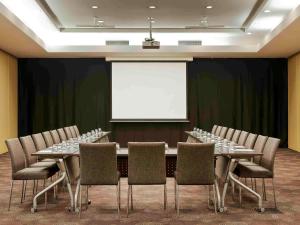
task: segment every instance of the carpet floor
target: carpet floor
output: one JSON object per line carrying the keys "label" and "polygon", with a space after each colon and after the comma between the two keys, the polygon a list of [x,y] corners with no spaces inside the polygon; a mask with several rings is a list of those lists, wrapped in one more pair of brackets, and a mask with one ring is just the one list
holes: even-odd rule
{"label": "carpet floor", "polygon": [[[43,198],[39,199],[38,210],[34,215],[30,211],[32,204],[32,182],[28,182],[27,192],[25,202],[20,203],[21,187],[21,182],[15,182],[12,201],[11,210],[7,210],[9,196],[11,171],[9,155],[7,154],[0,155],[0,225],[18,224],[57,225],[62,224],[66,225],[85,224],[92,225],[97,224],[110,225],[119,224],[150,225],[163,225],[167,224],[180,225],[218,224],[223,225],[274,224],[300,224],[300,153],[295,152],[287,149],[280,149],[277,154],[275,165],[275,180],[278,209],[274,209],[271,181],[267,181],[267,200],[263,203],[266,210],[264,213],[259,213],[253,209],[257,206],[255,197],[245,192],[243,194],[243,203],[241,208],[238,199],[238,190],[233,198],[229,188],[226,200],[226,205],[228,209],[225,213],[221,213],[215,214],[213,209],[209,209],[207,204],[208,192],[206,187],[188,186],[180,188],[181,212],[179,218],[174,209],[174,179],[168,178],[167,182],[168,200],[168,207],[166,211],[163,210],[163,186],[135,186],[133,189],[134,209],[126,218],[127,187],[127,178],[121,178],[121,216],[119,220],[116,208],[116,191],[115,187],[107,187],[94,186],[89,189],[89,197],[93,202],[84,212],[83,210],[81,220],[76,213],[69,212],[66,208],[69,202],[68,193],[62,189],[59,190],[58,199],[54,201],[52,191],[48,195],[48,206],[46,210]],[[261,182],[258,180],[258,186],[261,191]]]}

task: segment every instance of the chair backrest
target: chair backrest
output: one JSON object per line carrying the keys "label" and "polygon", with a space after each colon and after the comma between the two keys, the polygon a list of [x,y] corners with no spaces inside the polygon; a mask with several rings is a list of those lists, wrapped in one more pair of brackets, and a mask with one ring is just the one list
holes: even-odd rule
{"label": "chair backrest", "polygon": [[36,156],[32,156],[32,153],[35,153],[37,151],[32,138],[29,134],[28,136],[20,137],[20,141],[22,145],[25,155],[26,162],[26,166],[28,167],[32,164],[37,162],[37,158]]}
{"label": "chair backrest", "polygon": [[253,149],[255,142],[257,138],[257,134],[249,133],[249,134],[246,140],[245,145],[246,148]]}
{"label": "chair backrest", "polygon": [[59,128],[58,130],[57,128],[57,131],[59,135],[61,141],[66,141],[67,139],[67,137],[63,128]]}
{"label": "chair backrest", "polygon": [[51,135],[49,131],[44,131],[46,132],[42,132],[42,134],[45,140],[47,147],[49,147],[53,146],[54,142]]}
{"label": "chair backrest", "polygon": [[72,134],[71,131],[69,127],[64,127],[64,129],[67,139],[71,139],[72,138]]}
{"label": "chair backrest", "polygon": [[54,145],[55,144],[59,144],[61,141],[58,133],[57,130],[51,130],[50,133],[52,137]]}
{"label": "chair backrest", "polygon": [[261,166],[262,166],[267,169],[268,169],[273,172],[274,170],[274,164],[276,152],[278,148],[280,143],[280,139],[275,138],[271,137],[269,137],[266,143],[263,151],[263,155],[261,161]]}
{"label": "chair backrest", "polygon": [[128,184],[130,185],[134,184],[138,185],[149,184],[166,184],[166,172],[165,149],[165,142],[128,142]]}
{"label": "chair backrest", "polygon": [[[257,138],[254,146],[254,150],[259,153],[262,153],[263,151],[268,138],[269,137],[265,136],[259,135]],[[255,156],[253,160],[255,163],[260,164],[261,160],[262,157],[260,156]]]}
{"label": "chair backrest", "polygon": [[238,140],[237,144],[243,146],[244,146],[249,133],[245,131],[242,131]]}
{"label": "chair backrest", "polygon": [[39,133],[31,135],[34,142],[35,146],[37,150],[42,150],[47,148],[46,142],[45,141],[41,133]]}
{"label": "chair backrest", "polygon": [[80,183],[83,185],[114,185],[118,184],[117,158],[116,149],[116,143],[110,142],[112,143],[83,143],[79,145],[80,149]]}
{"label": "chair backrest", "polygon": [[23,149],[21,144],[18,138],[12,138],[14,139],[9,139],[5,141],[10,157],[11,161],[12,170],[12,174],[13,174],[20,170],[25,168],[26,164],[25,161],[25,157]]}
{"label": "chair backrest", "polygon": [[73,126],[77,136],[78,138],[80,135],[80,133],[78,128],[77,125],[75,125]]}
{"label": "chair backrest", "polygon": [[216,125],[214,125],[211,132],[213,134],[215,134],[216,131],[218,126]]}
{"label": "chair backrest", "polygon": [[237,143],[239,139],[241,132],[241,130],[235,130],[231,140],[232,142]]}
{"label": "chair backrest", "polygon": [[71,134],[73,138],[76,138],[77,136],[73,126],[68,127],[70,128]]}
{"label": "chair backrest", "polygon": [[232,139],[233,135],[235,130],[233,128],[229,128],[225,137],[225,139],[230,140]]}
{"label": "chair backrest", "polygon": [[222,127],[221,131],[219,136],[222,138],[225,138],[228,128],[226,127]]}
{"label": "chair backrest", "polygon": [[221,132],[222,128],[222,126],[218,126],[216,130],[215,135],[219,136]]}
{"label": "chair backrest", "polygon": [[178,149],[177,155],[176,176],[176,180],[179,185],[209,185],[214,184],[215,177],[214,156],[214,144],[210,143],[202,144],[204,143],[183,143],[179,142],[177,147]]}

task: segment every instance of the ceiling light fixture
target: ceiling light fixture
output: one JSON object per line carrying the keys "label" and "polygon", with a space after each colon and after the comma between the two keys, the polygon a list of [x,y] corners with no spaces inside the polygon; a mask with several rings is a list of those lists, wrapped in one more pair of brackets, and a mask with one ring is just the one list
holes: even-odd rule
{"label": "ceiling light fixture", "polygon": [[268,13],[272,12],[270,11],[272,10],[268,10],[268,9],[263,12]]}
{"label": "ceiling light fixture", "polygon": [[99,7],[95,5],[94,6],[93,4],[92,9],[97,9]]}
{"label": "ceiling light fixture", "polygon": [[209,5],[205,7],[208,9],[212,9],[214,7],[210,5]]}
{"label": "ceiling light fixture", "polygon": [[150,9],[156,9],[156,6],[155,5],[151,5],[147,7]]}
{"label": "ceiling light fixture", "polygon": [[96,22],[100,23],[104,23],[104,21],[103,20],[99,20]]}
{"label": "ceiling light fixture", "polygon": [[247,35],[252,35],[252,33],[251,32],[247,32]]}

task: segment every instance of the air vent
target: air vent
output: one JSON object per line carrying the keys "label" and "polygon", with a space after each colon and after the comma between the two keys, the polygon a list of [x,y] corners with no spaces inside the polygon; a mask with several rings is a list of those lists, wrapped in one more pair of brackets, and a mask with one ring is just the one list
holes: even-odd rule
{"label": "air vent", "polygon": [[127,40],[107,40],[106,43],[107,46],[118,46],[122,45],[120,46],[129,45],[129,41]]}
{"label": "air vent", "polygon": [[179,40],[178,43],[179,46],[200,46],[202,45],[202,41],[200,40]]}

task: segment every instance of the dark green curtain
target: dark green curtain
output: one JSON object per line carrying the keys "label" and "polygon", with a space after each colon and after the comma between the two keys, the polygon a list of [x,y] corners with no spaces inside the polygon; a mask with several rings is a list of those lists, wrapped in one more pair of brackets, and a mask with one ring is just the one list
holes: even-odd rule
{"label": "dark green curtain", "polygon": [[46,130],[77,124],[82,132],[98,127],[112,131],[112,140],[119,142],[122,146],[126,146],[128,141],[166,141],[170,146],[175,147],[178,141],[185,141],[184,131],[197,126],[209,131],[216,124],[270,136],[279,137],[282,141],[282,146],[287,146],[287,59],[196,59],[192,62],[187,63],[188,79],[188,111],[190,123],[109,123],[111,106],[110,101],[110,63],[102,59],[85,59],[19,59],[19,135],[30,134]]}
{"label": "dark green curtain", "polygon": [[189,86],[189,101],[190,119],[194,124],[209,131],[214,124],[231,127],[269,136],[279,137],[283,146],[287,146],[287,121],[288,117],[287,82],[287,59],[196,59],[188,64]]}
{"label": "dark green curtain", "polygon": [[19,135],[25,135],[66,126],[76,124],[82,132],[95,128],[100,127],[104,129],[109,129],[110,107],[110,64],[103,59],[77,59],[50,59],[19,59],[18,63],[19,67]]}

